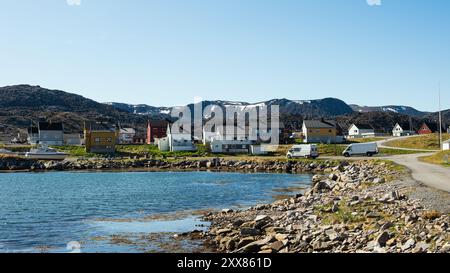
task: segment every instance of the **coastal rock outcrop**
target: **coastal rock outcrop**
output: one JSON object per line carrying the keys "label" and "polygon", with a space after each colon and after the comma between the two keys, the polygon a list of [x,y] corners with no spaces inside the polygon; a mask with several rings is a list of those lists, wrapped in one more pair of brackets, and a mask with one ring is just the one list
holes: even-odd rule
{"label": "coastal rock outcrop", "polygon": [[425,252],[442,253],[450,253],[450,215],[428,210],[422,206],[419,200],[410,200],[399,185],[388,182],[399,177],[396,168],[387,168],[386,163],[380,162],[357,161],[348,164],[336,166],[329,175],[314,175],[312,188],[303,195],[299,195],[270,204],[254,206],[248,209],[229,213],[210,213],[203,218],[212,223],[211,230],[229,228],[229,232],[219,235],[206,232],[202,235],[210,244],[215,245],[218,251],[241,253],[336,252],[353,253],[362,252],[385,253],[421,253]]}

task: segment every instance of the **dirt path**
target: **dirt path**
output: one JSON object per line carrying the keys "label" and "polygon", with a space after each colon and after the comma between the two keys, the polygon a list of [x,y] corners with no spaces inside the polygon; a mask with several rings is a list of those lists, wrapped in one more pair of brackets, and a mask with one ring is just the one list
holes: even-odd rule
{"label": "dirt path", "polygon": [[[392,139],[385,140],[379,141],[377,143],[380,148],[385,148],[402,150],[419,151],[421,152],[426,151],[430,151],[430,153],[407,154],[405,155],[397,155],[389,157],[388,158],[396,163],[404,166],[408,168],[411,172],[413,179],[428,186],[441,190],[445,191],[450,193],[450,169],[444,167],[423,162],[419,160],[419,157],[428,156],[432,155],[436,152],[439,152],[439,150],[428,150],[412,149],[391,147],[384,145]],[[402,138],[408,138],[407,136]]]}

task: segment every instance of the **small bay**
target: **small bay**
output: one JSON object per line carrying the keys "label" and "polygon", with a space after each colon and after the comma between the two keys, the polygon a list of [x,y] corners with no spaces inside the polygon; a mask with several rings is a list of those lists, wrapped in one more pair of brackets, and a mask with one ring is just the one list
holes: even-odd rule
{"label": "small bay", "polygon": [[311,175],[302,174],[239,173],[214,172],[46,172],[42,173],[0,173],[0,252],[68,252],[66,247],[69,242],[80,242],[83,252],[139,252],[152,250],[151,239],[149,245],[138,247],[125,243],[126,236],[141,237],[151,234],[164,233],[168,235],[207,227],[207,223],[201,222],[197,216],[201,211],[213,209],[234,208],[245,208],[256,204],[271,202],[283,193],[283,197],[308,188],[311,182]]}

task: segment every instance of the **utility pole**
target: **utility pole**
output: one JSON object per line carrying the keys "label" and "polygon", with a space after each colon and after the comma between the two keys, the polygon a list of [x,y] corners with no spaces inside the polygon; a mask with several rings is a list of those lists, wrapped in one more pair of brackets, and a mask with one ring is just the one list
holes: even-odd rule
{"label": "utility pole", "polygon": [[443,149],[442,143],[443,145],[442,130],[442,121],[441,104],[441,86],[439,81],[438,93],[439,101],[439,144],[440,149]]}

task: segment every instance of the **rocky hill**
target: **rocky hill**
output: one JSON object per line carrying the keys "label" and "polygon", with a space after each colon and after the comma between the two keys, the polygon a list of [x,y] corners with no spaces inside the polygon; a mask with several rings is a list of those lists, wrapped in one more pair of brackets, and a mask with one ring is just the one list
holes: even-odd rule
{"label": "rocky hill", "polygon": [[[219,100],[211,101],[202,101],[202,108],[212,105],[217,105],[226,111],[227,108],[238,107],[242,112],[247,111],[252,108],[264,106],[279,105],[280,109],[280,114],[285,115],[287,114],[296,116],[299,115],[309,118],[316,118],[324,116],[330,117],[353,113],[351,107],[341,100],[334,98],[324,98],[326,99],[314,100],[295,101],[286,99],[275,99],[267,101],[255,103],[242,102],[226,101]],[[105,104],[130,113],[145,115],[168,115],[173,107],[156,107],[142,104],[136,105],[111,102]],[[193,109],[194,105],[190,103],[189,107]]]}
{"label": "rocky hill", "polygon": [[[25,130],[33,121],[35,122],[41,119],[64,122],[66,131],[82,131],[84,121],[104,121],[116,124],[120,122],[124,126],[131,126],[136,128],[142,133],[145,129],[146,122],[149,117],[161,119],[170,117],[171,106],[161,107],[156,107],[143,104],[139,105],[134,105],[122,103],[100,103],[84,97],[59,90],[51,90],[37,86],[23,85],[0,87],[0,135],[10,135],[16,133],[18,129]],[[327,98],[318,100],[299,100],[277,99],[256,103],[224,101],[202,101],[202,108],[214,104],[226,110],[234,106],[243,114],[250,109],[262,106],[279,105],[281,118],[287,128],[299,130],[304,119],[332,118],[337,120],[345,131],[351,123],[369,124],[380,132],[390,132],[396,123],[400,123],[404,129],[410,129],[410,123],[413,129],[417,129],[425,121],[433,130],[437,130],[437,113],[426,113],[407,106],[400,106],[360,108],[354,105],[350,106],[343,101],[335,98]],[[450,121],[450,110],[442,112],[444,123]],[[393,108],[392,112],[383,108]],[[193,109],[194,105],[190,103],[189,107]]]}
{"label": "rocky hill", "polygon": [[364,113],[373,112],[381,112],[394,113],[412,116],[415,117],[422,117],[430,113],[426,112],[423,112],[416,109],[412,107],[406,106],[393,105],[381,106],[361,106],[353,104],[349,106],[356,112]]}
{"label": "rocky hill", "polygon": [[96,102],[78,95],[58,90],[53,90],[42,88],[38,86],[22,85],[0,87],[0,126],[4,132],[12,132],[16,129],[23,129],[28,127],[33,120],[35,122],[41,119],[50,120],[56,122],[64,122],[66,131],[82,131],[84,121],[102,121],[115,123],[119,122],[130,125],[145,122],[145,117],[128,113],[111,106]]}

